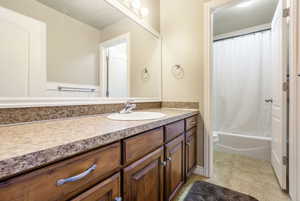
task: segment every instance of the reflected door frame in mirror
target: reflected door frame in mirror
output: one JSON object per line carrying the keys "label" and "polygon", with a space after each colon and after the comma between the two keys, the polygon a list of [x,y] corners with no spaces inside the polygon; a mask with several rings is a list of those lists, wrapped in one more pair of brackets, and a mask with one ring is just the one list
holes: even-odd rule
{"label": "reflected door frame in mirror", "polygon": [[130,33],[126,33],[116,37],[103,42],[99,45],[100,61],[100,72],[99,70],[101,81],[100,85],[101,87],[101,96],[104,97],[111,97],[111,96],[108,89],[108,64],[106,52],[106,49],[114,44],[118,44],[121,42],[126,42],[127,44],[127,74],[127,84],[126,88],[127,97],[131,97],[130,88],[131,88],[130,83],[130,76],[131,70],[130,72],[131,60],[130,62],[131,54],[131,45]]}

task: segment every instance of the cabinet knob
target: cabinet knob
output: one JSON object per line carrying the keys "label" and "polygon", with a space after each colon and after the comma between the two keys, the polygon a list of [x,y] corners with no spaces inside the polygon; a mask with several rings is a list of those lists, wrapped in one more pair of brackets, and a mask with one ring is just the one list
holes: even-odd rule
{"label": "cabinet knob", "polygon": [[161,161],[161,165],[164,166],[168,165],[167,164],[167,162],[165,161]]}
{"label": "cabinet knob", "polygon": [[193,125],[197,123],[196,121],[191,121],[190,123]]}
{"label": "cabinet knob", "polygon": [[116,201],[122,201],[122,198],[121,197],[117,197],[113,200]]}

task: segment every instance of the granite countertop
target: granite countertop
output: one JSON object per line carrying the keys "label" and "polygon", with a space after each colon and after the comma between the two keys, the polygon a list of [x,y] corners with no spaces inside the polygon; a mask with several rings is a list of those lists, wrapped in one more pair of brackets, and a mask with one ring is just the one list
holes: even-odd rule
{"label": "granite countertop", "polygon": [[108,114],[65,119],[29,123],[16,125],[2,126],[0,128],[0,180],[2,180],[20,173],[78,154],[119,140],[172,122],[198,114],[198,110],[170,109],[163,108],[159,109],[152,109],[146,111],[161,112],[167,115],[165,117],[157,120],[139,121],[119,121],[111,120],[106,117]]}

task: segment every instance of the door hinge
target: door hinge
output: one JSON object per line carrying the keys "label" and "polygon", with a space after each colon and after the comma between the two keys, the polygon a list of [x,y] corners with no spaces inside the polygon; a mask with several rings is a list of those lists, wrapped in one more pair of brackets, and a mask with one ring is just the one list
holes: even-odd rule
{"label": "door hinge", "polygon": [[289,90],[289,86],[288,82],[284,82],[283,85],[283,91],[288,91]]}
{"label": "door hinge", "polygon": [[288,164],[288,160],[287,156],[283,156],[283,160],[282,158],[283,165],[287,166],[286,165]]}
{"label": "door hinge", "polygon": [[285,18],[290,16],[290,8],[287,8],[283,9],[283,17]]}

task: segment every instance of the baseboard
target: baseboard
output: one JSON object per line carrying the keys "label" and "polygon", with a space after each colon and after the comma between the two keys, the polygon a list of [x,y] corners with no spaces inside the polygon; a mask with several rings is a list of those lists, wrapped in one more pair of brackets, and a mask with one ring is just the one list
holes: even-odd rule
{"label": "baseboard", "polygon": [[197,166],[194,170],[193,173],[197,175],[204,176],[206,176],[205,172],[205,168],[201,166]]}

